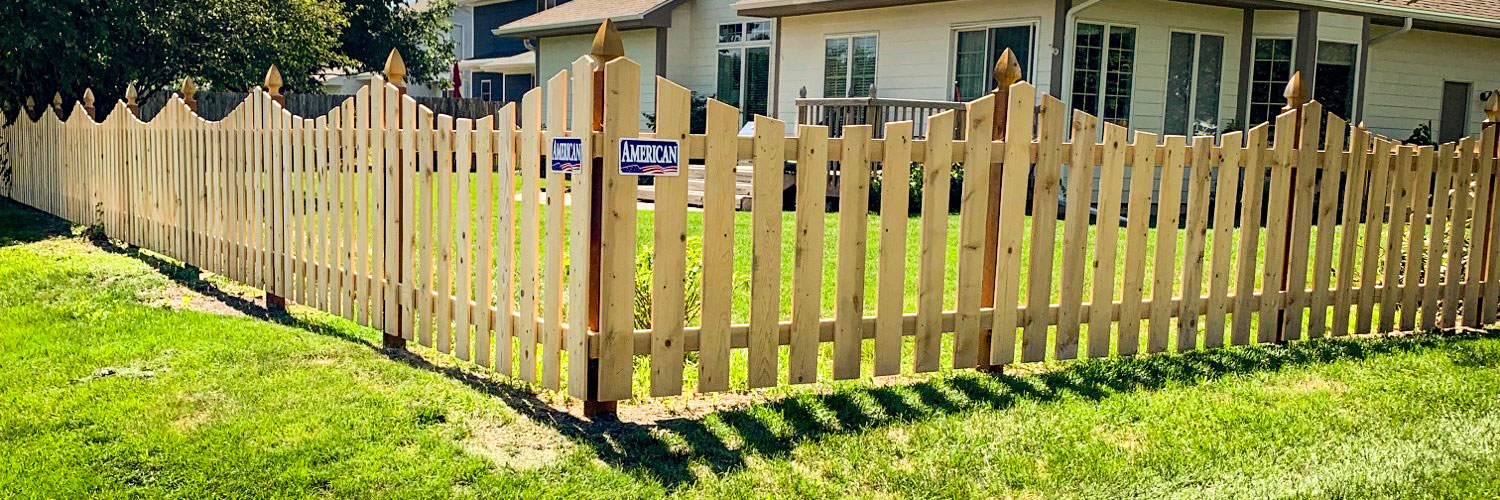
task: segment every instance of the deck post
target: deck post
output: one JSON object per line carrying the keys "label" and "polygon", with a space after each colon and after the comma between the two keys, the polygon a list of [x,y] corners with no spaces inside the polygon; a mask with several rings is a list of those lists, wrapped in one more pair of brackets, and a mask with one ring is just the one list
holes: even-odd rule
{"label": "deck post", "polygon": [[[588,292],[588,327],[590,336],[600,332],[600,296],[602,273],[601,265],[602,247],[602,209],[605,165],[601,156],[593,156],[588,174],[590,178],[590,214]],[[624,55],[623,43],[614,24],[607,17],[596,32],[589,56],[595,59],[594,72],[592,122],[590,126],[591,133],[603,133],[605,102],[605,65],[609,62]],[[598,400],[600,361],[596,354],[591,354],[587,364],[586,391],[587,395],[583,403],[583,416],[592,420],[615,419],[617,412],[617,401],[602,401]],[[581,128],[584,124],[574,124]]]}
{"label": "deck post", "polygon": [[[981,286],[980,308],[996,308],[995,300],[998,259],[998,243],[1000,219],[1001,172],[1002,162],[997,160],[1004,155],[992,154],[987,167],[993,170],[987,187],[988,205],[986,213],[984,249],[982,257],[984,265]],[[994,97],[994,117],[992,127],[992,140],[1005,140],[1008,115],[1009,87],[1022,80],[1022,72],[1016,57],[1010,48],[1006,48],[996,63],[992,73],[997,86],[990,92]],[[977,366],[983,371],[998,373],[1003,372],[1003,365],[992,365],[990,361],[993,333],[989,328],[980,333]],[[966,137],[965,140],[981,140],[984,138]],[[972,159],[967,159],[967,163],[972,164]]]}
{"label": "deck post", "polygon": [[[1299,170],[1300,166],[1291,168],[1290,177],[1291,190],[1288,194],[1287,205],[1289,212],[1283,234],[1284,238],[1280,287],[1282,299],[1277,310],[1275,337],[1274,344],[1283,344],[1287,343],[1284,321],[1287,303],[1291,292],[1289,288],[1290,263],[1293,255],[1292,247],[1293,243],[1292,229],[1295,216],[1291,211],[1295,209]],[[1287,102],[1282,111],[1294,111],[1296,115],[1296,130],[1293,136],[1294,148],[1299,149],[1305,145],[1301,144],[1303,120],[1303,105],[1308,102],[1308,94],[1302,79],[1302,72],[1298,71],[1292,75],[1284,91],[1284,96]],[[1308,171],[1315,173],[1315,167]],[[1316,143],[1312,147],[1317,148]]]}

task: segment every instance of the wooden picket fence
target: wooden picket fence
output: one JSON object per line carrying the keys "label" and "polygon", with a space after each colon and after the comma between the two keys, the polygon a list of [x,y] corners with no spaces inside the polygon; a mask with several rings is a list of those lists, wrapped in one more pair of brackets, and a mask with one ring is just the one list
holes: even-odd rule
{"label": "wooden picket fence", "polygon": [[[1439,147],[1404,146],[1328,115],[1314,101],[1251,130],[1210,137],[1157,136],[1098,121],[1023,82],[967,104],[962,124],[951,109],[926,118],[926,138],[914,139],[912,121],[887,123],[879,139],[870,126],[849,125],[835,138],[823,126],[801,125],[789,136],[782,121],[758,115],[754,137],[739,137],[738,109],[716,101],[708,105],[706,134],[689,133],[690,91],[658,77],[656,131],[640,131],[640,67],[630,59],[585,57],[495,116],[472,120],[436,115],[381,78],[323,117],[296,117],[259,89],[221,121],[204,121],[177,97],[148,124],[120,111],[98,124],[78,109],[63,123],[50,110],[0,131],[12,170],[4,195],[74,222],[96,224],[116,238],[498,371],[595,402],[629,399],[637,362],[648,363],[652,396],[682,394],[687,353],[696,351],[697,393],[814,382],[829,364],[836,379],[938,370],[941,366],[990,367],[1019,362],[1135,354],[1410,329],[1484,325],[1498,317],[1500,245],[1495,244],[1496,129]],[[656,178],[651,329],[634,327],[637,244],[636,179],[618,171],[618,140],[636,136],[679,139],[684,159],[707,168],[701,230],[688,231],[687,177]],[[543,172],[550,138],[580,136],[592,161],[577,175]],[[754,166],[750,247],[736,246],[735,167]],[[686,325],[684,282],[690,260],[702,260],[701,322]],[[833,314],[823,317],[824,241],[837,239]],[[949,171],[964,165],[957,239],[948,235]],[[795,231],[783,233],[783,168],[796,164]],[[826,177],[833,161],[840,165],[838,225],[825,228]],[[923,176],[920,217],[907,218],[909,165]],[[749,287],[748,323],[734,324],[733,287]],[[881,180],[880,216],[868,217],[871,176]],[[748,285],[732,271],[735,252],[750,252]],[[945,255],[956,240],[956,283],[948,287]],[[1069,196],[1060,231],[1055,208],[1061,189],[1090,196]],[[921,239],[915,266],[908,266],[907,234]],[[732,352],[741,349],[746,373],[731,378]],[[785,242],[796,250],[791,269],[781,269]],[[689,238],[702,240],[702,255],[687,256]],[[866,283],[874,276],[873,307],[867,307]],[[874,245],[874,270],[867,273],[866,254]],[[903,293],[915,282],[915,304]],[[1010,110],[996,128],[997,108]],[[1027,227],[1027,200],[1036,208]]]}

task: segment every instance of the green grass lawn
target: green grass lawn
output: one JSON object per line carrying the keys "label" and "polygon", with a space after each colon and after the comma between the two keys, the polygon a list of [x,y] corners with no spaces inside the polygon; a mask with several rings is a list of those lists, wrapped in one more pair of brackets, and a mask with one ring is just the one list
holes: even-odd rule
{"label": "green grass lawn", "polygon": [[378,333],[303,308],[269,320],[236,313],[258,311],[232,282],[191,282],[174,265],[144,254],[91,244],[59,220],[0,201],[0,494],[21,498],[343,497],[348,498],[792,498],[1492,498],[1500,496],[1500,334],[1482,333],[1335,340],[1043,365],[1027,374],[944,373],[925,377],[812,386],[767,399],[751,394],[725,394],[716,409],[681,407],[674,401],[624,405],[625,423],[592,423],[574,418],[550,395],[500,381],[423,348],[410,355],[380,351]]}

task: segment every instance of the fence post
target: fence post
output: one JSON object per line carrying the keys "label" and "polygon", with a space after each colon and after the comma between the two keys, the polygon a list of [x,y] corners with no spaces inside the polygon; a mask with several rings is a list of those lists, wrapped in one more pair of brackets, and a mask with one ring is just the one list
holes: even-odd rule
{"label": "fence post", "polygon": [[[1480,255],[1482,275],[1483,283],[1488,283],[1500,276],[1491,268],[1490,254],[1495,223],[1492,219],[1484,228],[1483,245]],[[1486,118],[1482,123],[1481,136],[1490,128],[1500,127],[1500,88],[1489,92],[1484,105],[1484,111]],[[1487,188],[1491,194],[1488,199],[1488,205],[1484,208],[1487,213],[1493,213],[1496,192],[1497,184],[1496,176],[1500,173],[1494,173],[1487,181]],[[1496,156],[1500,156],[1500,140],[1497,140],[1493,151],[1480,151],[1481,161],[1485,161]],[[1495,318],[1485,317],[1475,325],[1486,324]],[[1490,310],[1486,307],[1480,307],[1481,311]],[[1481,207],[1475,207],[1477,211]]]}
{"label": "fence post", "polygon": [[[994,159],[999,155],[992,154],[987,167],[993,169],[987,189],[988,205],[985,217],[985,245],[982,258],[984,263],[980,303],[980,308],[996,308],[995,300],[998,260],[998,248],[1001,184],[1002,174],[999,170],[1002,164]],[[1009,87],[1022,80],[1022,71],[1014,54],[1008,46],[997,61],[992,73],[997,86],[990,92],[994,97],[995,110],[992,128],[992,139],[1005,140],[1008,117]],[[978,353],[977,365],[981,371],[999,373],[1003,371],[1003,365],[991,365],[990,356],[994,331],[988,330],[981,331]],[[966,136],[965,140],[983,140],[983,138]],[[966,165],[973,165],[973,159],[966,159]]]}
{"label": "fence post", "polygon": [[[281,247],[278,241],[282,228],[273,228],[269,227],[274,222],[269,217],[266,221],[269,229],[264,233],[268,236],[263,243],[272,271],[268,273],[265,294],[265,306],[268,313],[277,314],[285,314],[287,305],[285,297],[278,295],[272,291],[273,285],[279,286],[278,273],[281,259],[268,254],[276,254]],[[283,80],[276,66],[272,64],[269,68],[264,80],[264,85],[272,100],[278,104],[285,106],[285,98],[279,91],[283,85]],[[268,183],[262,193],[264,198],[263,206],[272,207],[274,202],[271,193],[277,188]],[[255,168],[265,167],[268,175],[271,171],[265,164]]]}
{"label": "fence post", "polygon": [[138,103],[138,92],[133,81],[126,86],[125,94],[126,106],[130,113],[138,119],[140,115],[140,107]]}
{"label": "fence post", "polygon": [[[588,282],[589,286],[588,323],[590,332],[600,332],[602,261],[602,214],[604,179],[603,173],[605,167],[602,156],[594,156],[591,161],[590,176],[590,201],[589,262]],[[593,40],[590,55],[595,61],[591,133],[602,133],[605,107],[605,65],[609,62],[624,55],[624,48],[618,32],[612,22],[606,18],[599,28]],[[584,417],[590,419],[613,419],[617,414],[617,401],[599,401],[600,373],[600,359],[591,355],[587,365],[587,396],[582,404]],[[583,124],[574,124],[581,129]]]}
{"label": "fence post", "polygon": [[197,90],[196,84],[191,77],[186,77],[181,86],[181,93],[185,103],[188,108],[196,114],[198,110],[198,103],[194,97]]}
{"label": "fence post", "polygon": [[[1286,310],[1286,300],[1289,296],[1290,263],[1294,253],[1292,249],[1293,242],[1292,229],[1296,216],[1291,212],[1295,210],[1299,170],[1301,166],[1299,165],[1290,170],[1290,191],[1287,199],[1288,215],[1283,233],[1284,237],[1280,288],[1282,301],[1277,310],[1275,337],[1275,344],[1283,344],[1287,342],[1284,321]],[[1303,105],[1308,102],[1308,94],[1302,82],[1302,72],[1298,71],[1292,75],[1284,91],[1284,96],[1287,102],[1282,111],[1294,111],[1296,115],[1296,130],[1293,135],[1294,149],[1302,149]],[[1311,146],[1317,148],[1316,144]]]}
{"label": "fence post", "polygon": [[[400,282],[400,270],[407,269],[407,254],[410,245],[406,244],[405,226],[406,222],[401,218],[402,209],[408,201],[405,197],[405,184],[409,165],[403,164],[404,151],[397,147],[397,158],[388,162],[394,161],[397,166],[395,176],[396,186],[387,186],[387,200],[395,199],[395,205],[388,203],[387,209],[388,219],[394,218],[395,244],[393,248],[387,248],[385,258],[394,260],[397,273],[387,277],[389,288],[400,297],[396,304],[398,313],[395,325],[388,325],[387,332],[383,333],[382,346],[388,349],[406,349],[406,337],[410,334],[407,330],[412,312],[406,305],[410,303],[411,293],[406,288],[411,284]],[[406,71],[404,61],[397,50],[393,47],[385,63],[384,72],[386,80],[398,88],[398,94],[395,106],[395,114],[386,125],[389,129],[399,127],[402,110],[402,99],[407,93],[407,86],[404,81]],[[388,265],[388,270],[393,268]]]}
{"label": "fence post", "polygon": [[90,119],[92,120],[96,118],[95,98],[91,89],[86,89],[81,99],[83,103],[85,111]]}

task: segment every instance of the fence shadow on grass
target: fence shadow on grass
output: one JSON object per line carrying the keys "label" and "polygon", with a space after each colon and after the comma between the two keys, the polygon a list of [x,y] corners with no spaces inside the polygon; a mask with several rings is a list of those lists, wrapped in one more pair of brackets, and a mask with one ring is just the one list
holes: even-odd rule
{"label": "fence shadow on grass", "polygon": [[0,196],[0,221],[4,221],[0,226],[0,247],[5,247],[38,241],[53,237],[70,235],[72,230],[72,224],[63,219]]}
{"label": "fence shadow on grass", "polygon": [[1021,376],[966,371],[935,375],[923,381],[901,385],[869,386],[858,383],[825,393],[798,395],[716,411],[700,417],[667,419],[648,423],[585,420],[544,401],[531,387],[459,365],[439,365],[413,352],[382,348],[376,335],[362,336],[324,321],[268,311],[260,303],[223,290],[177,263],[105,241],[95,241],[101,248],[142,260],[178,284],[212,297],[247,315],[355,343],[412,368],[438,373],[501,401],[522,415],[592,448],[601,461],[626,472],[655,480],[670,488],[695,482],[703,472],[718,476],[744,468],[749,457],[784,458],[800,443],[967,412],[1006,409],[1021,401],[1047,402],[1074,396],[1096,401],[1118,393],[1155,390],[1173,383],[1199,383],[1239,374],[1276,371],[1286,367],[1350,360],[1421,349],[1485,337],[1500,336],[1500,331],[1466,331],[1427,334],[1315,340],[1283,345],[1261,345],[1125,358],[1106,358],[1070,362],[1054,371]]}

